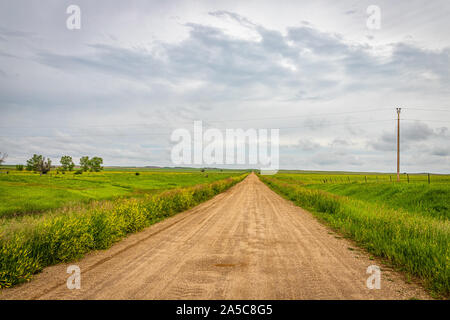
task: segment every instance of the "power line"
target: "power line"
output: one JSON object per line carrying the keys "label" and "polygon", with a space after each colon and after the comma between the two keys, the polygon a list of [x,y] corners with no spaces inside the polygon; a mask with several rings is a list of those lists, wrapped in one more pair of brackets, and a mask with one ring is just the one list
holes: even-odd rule
{"label": "power line", "polygon": [[417,108],[404,108],[402,109],[413,110],[425,111],[442,112],[450,112],[450,106],[449,109],[443,110],[445,109],[433,109]]}
{"label": "power line", "polygon": [[[174,131],[166,131],[168,132],[147,133],[125,134],[94,134],[74,135],[68,136],[46,135],[34,135],[12,136],[0,136],[0,138],[27,138],[31,137],[42,138],[67,138],[90,137],[94,138],[99,137],[110,137],[116,136],[116,137],[139,136],[167,136]],[[281,127],[263,128],[221,128],[224,129],[266,129],[270,130],[273,129],[291,129],[312,128],[319,128],[336,126],[345,125],[361,125],[370,123],[389,122],[394,120],[390,119],[388,120],[376,120],[361,122],[354,122],[323,124],[306,124],[302,126]]]}
{"label": "power line", "polygon": [[[373,112],[388,110],[393,110],[390,108],[375,108],[363,110],[328,113],[323,113],[303,115],[296,115],[272,117],[249,118],[231,119],[223,119],[219,120],[209,119],[191,119],[184,121],[178,122],[179,124],[186,123],[190,123],[194,121],[203,121],[207,123],[239,122],[251,121],[270,120],[295,119],[307,118],[325,116],[331,116],[362,113]],[[155,125],[150,123],[149,124],[141,123],[132,123],[128,124],[116,124],[94,125],[65,125],[64,128],[92,128],[137,127],[155,127]],[[0,129],[14,129],[18,128],[41,129],[57,129],[62,127],[54,126],[0,126]],[[429,109],[411,108],[402,108],[409,110],[435,111],[450,112],[450,110]],[[447,121],[426,120],[424,121],[437,122],[449,122]],[[420,122],[424,120],[416,120]],[[407,120],[414,120],[412,119],[404,119]]]}
{"label": "power line", "polygon": [[[356,111],[349,111],[333,113],[328,113],[298,116],[280,117],[272,117],[245,119],[212,120],[196,120],[198,121],[203,121],[207,123],[216,123],[261,120],[293,119],[314,117],[321,116],[338,115],[360,113],[371,112],[385,110],[384,108],[378,108],[376,109],[371,109]],[[111,136],[115,136],[119,137],[126,136],[159,136],[170,134],[173,130],[168,132],[150,133],[122,134],[101,134],[97,133],[65,136],[49,135],[27,135],[19,136],[15,135],[5,136],[0,136],[0,138],[20,138],[35,137],[58,138],[92,137]],[[264,128],[267,129],[295,129],[317,127],[325,127],[345,125],[355,125],[379,122],[386,122],[398,119],[391,119],[389,120],[376,120],[361,122],[349,122],[325,124],[321,123],[317,124],[305,124],[301,126]],[[157,128],[155,126],[144,124],[123,124],[119,125],[87,125],[84,127],[93,128],[116,127],[140,127],[140,126]],[[444,120],[405,119],[400,119],[400,121],[436,122],[443,123],[450,123],[450,121]],[[58,129],[58,127],[0,127],[1,128],[30,128],[53,129]],[[83,126],[65,126],[65,128],[83,128]],[[188,121],[179,123],[187,123],[191,124],[194,120]],[[403,108],[406,109],[411,109],[418,110],[417,108]],[[164,128],[168,128],[166,125]]]}
{"label": "power line", "polygon": [[[360,113],[373,112],[385,110],[391,110],[391,108],[378,108],[374,109],[370,109],[355,111],[349,111],[330,113],[323,113],[303,115],[294,115],[278,117],[271,117],[230,119],[223,119],[219,120],[209,119],[189,119],[189,121],[183,121],[178,123],[190,123],[194,121],[203,121],[208,123],[229,122],[255,121],[262,120],[294,119],[315,117],[335,115],[353,114]],[[152,126],[152,124],[134,123],[129,124],[120,124],[98,125],[69,125],[63,127],[65,128],[92,128],[115,127],[129,127]],[[52,129],[56,129],[61,128],[56,126],[0,126],[0,128],[27,128]]]}
{"label": "power line", "polygon": [[302,126],[281,127],[263,128],[266,129],[299,129],[307,127],[308,128],[315,128],[315,127],[319,128],[324,127],[328,127],[344,125],[359,125],[371,123],[388,122],[393,121],[393,119],[388,119],[390,120],[375,120],[360,122],[362,121],[354,122],[335,123],[327,124],[306,124]]}
{"label": "power line", "polygon": [[[93,134],[73,135],[68,136],[48,135],[24,135],[18,136],[16,135],[0,136],[0,138],[64,138],[71,139],[69,138],[92,137],[92,138],[99,137],[111,137],[146,136],[166,136],[173,132],[173,130],[169,131],[163,132],[146,133],[124,134],[116,134],[112,133],[108,134],[101,134],[97,133]],[[398,119],[388,119],[386,120],[375,120],[360,122],[362,121],[354,122],[331,123],[325,124],[321,123],[315,124],[305,124],[301,126],[288,126],[282,127],[282,126],[267,128],[216,128],[219,129],[266,129],[270,130],[273,129],[287,129],[287,130],[291,129],[314,128],[320,128],[338,126],[355,125],[359,125],[371,123],[390,122]],[[432,120],[410,119],[400,119],[400,121],[408,121],[429,122],[450,123],[450,121]]]}
{"label": "power line", "polygon": [[428,122],[435,122],[446,123],[450,123],[450,120],[430,120],[414,119],[400,119],[400,121],[411,121]]}
{"label": "power line", "polygon": [[321,116],[338,115],[349,114],[362,113],[379,111],[383,110],[387,110],[389,108],[377,108],[379,109],[374,109],[355,111],[342,112],[334,113],[325,113],[319,114],[303,115],[299,116],[293,115],[294,116],[272,117],[257,118],[243,119],[239,119],[217,120],[203,120],[206,122],[210,122],[214,123],[219,122],[230,122],[247,121],[264,120],[285,119],[290,119],[307,118]]}

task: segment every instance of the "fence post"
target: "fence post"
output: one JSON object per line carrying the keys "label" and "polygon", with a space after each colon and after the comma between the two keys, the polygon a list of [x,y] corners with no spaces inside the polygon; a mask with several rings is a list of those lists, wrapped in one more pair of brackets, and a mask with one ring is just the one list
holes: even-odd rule
{"label": "fence post", "polygon": [[409,184],[409,174],[407,174],[407,181]]}
{"label": "fence post", "polygon": [[430,184],[430,174],[428,172],[428,184]]}
{"label": "fence post", "polygon": [[365,175],[365,181],[367,184],[367,177]]}

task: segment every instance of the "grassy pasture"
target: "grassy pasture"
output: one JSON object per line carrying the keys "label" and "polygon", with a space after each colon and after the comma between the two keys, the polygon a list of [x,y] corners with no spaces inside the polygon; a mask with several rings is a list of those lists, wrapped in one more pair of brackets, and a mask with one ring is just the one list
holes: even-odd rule
{"label": "grassy pasture", "polygon": [[[7,287],[30,280],[32,276],[46,266],[79,258],[89,251],[99,249],[105,249],[128,234],[139,231],[146,227],[167,217],[190,208],[229,188],[244,179],[246,175],[242,173],[238,175],[220,174],[215,175],[209,174],[207,179],[203,174],[167,173],[156,173],[148,177],[153,183],[146,182],[138,186],[145,185],[162,187],[166,186],[166,191],[151,193],[145,193],[138,197],[119,198],[109,201],[94,202],[76,207],[67,207],[53,210],[40,215],[27,215],[0,220],[0,269],[0,288]],[[125,178],[123,173],[115,172],[116,178],[120,176],[121,182],[128,181],[129,172]],[[102,181],[106,177],[111,177],[107,174],[96,174],[91,177]],[[129,184],[136,186],[135,180],[130,179]],[[69,179],[64,186],[75,181]],[[133,176],[136,180],[142,176]],[[55,179],[50,176],[45,179]]]}
{"label": "grassy pasture", "polygon": [[6,218],[20,215],[40,212],[65,206],[97,200],[108,200],[120,197],[139,197],[145,194],[151,194],[161,191],[181,187],[193,186],[197,184],[210,183],[225,178],[242,174],[242,172],[228,171],[200,172],[200,170],[179,170],[175,172],[160,169],[147,170],[139,168],[110,168],[104,172],[94,173],[86,172],[80,175],[75,175],[72,171],[65,174],[58,174],[54,171],[42,176],[26,171],[21,172],[10,169],[7,175],[4,169],[0,176],[0,218]]}
{"label": "grassy pasture", "polygon": [[354,174],[332,173],[327,174],[321,173],[279,173],[276,178],[289,183],[299,184],[306,188],[323,190],[338,195],[345,196],[386,206],[396,209],[403,209],[409,212],[444,219],[450,219],[450,175],[432,175],[430,178],[431,183],[429,185],[427,175],[409,175],[409,184],[406,177],[402,174],[400,183],[396,183],[396,176],[393,174]]}
{"label": "grassy pasture", "polygon": [[337,231],[354,240],[362,247],[408,274],[420,278],[431,293],[441,297],[448,297],[450,293],[450,218],[449,214],[450,176],[439,176],[439,180],[434,179],[430,185],[417,177],[416,183],[409,182],[391,183],[388,175],[382,180],[379,175],[353,175],[338,173],[287,173],[283,172],[273,176],[262,176],[261,179],[271,188],[296,204],[309,210],[320,219]]}

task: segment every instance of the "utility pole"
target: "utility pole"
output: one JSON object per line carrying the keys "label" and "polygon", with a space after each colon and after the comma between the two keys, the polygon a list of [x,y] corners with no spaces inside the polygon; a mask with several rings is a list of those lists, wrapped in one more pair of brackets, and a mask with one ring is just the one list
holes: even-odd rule
{"label": "utility pole", "polygon": [[397,112],[397,152],[397,182],[401,181],[400,180],[400,118],[401,108],[396,108]]}

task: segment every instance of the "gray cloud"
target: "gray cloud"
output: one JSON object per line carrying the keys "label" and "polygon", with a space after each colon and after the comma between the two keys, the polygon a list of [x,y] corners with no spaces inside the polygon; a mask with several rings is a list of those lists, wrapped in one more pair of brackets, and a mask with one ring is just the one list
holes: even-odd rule
{"label": "gray cloud", "polygon": [[347,140],[338,138],[334,139],[330,144],[330,146],[349,146],[350,144]]}
{"label": "gray cloud", "polygon": [[402,126],[401,135],[402,140],[408,142],[414,142],[426,140],[431,137],[435,135],[436,135],[435,131],[426,124],[421,122],[418,122],[414,123],[409,123]]}
{"label": "gray cloud", "polygon": [[368,142],[368,145],[374,149],[374,150],[381,151],[392,151],[396,150],[396,137],[393,133],[389,133],[385,132],[377,140]]}
{"label": "gray cloud", "polygon": [[219,10],[217,11],[213,11],[208,13],[209,15],[220,18],[228,18],[233,20],[244,26],[251,28],[256,26],[257,25],[245,17],[242,16],[233,12],[228,11],[224,10]]}
{"label": "gray cloud", "polygon": [[[403,123],[401,126],[401,152],[406,158],[409,165],[417,164],[419,162],[423,164],[427,162],[422,158],[428,159],[429,162],[438,161],[431,158],[436,157],[441,158],[450,156],[450,150],[447,146],[450,137],[447,134],[447,128],[441,128],[433,129],[424,123],[416,122],[414,123]],[[393,133],[384,132],[379,138],[367,143],[370,148],[378,151],[395,153],[397,147],[396,134],[392,132]]]}
{"label": "gray cloud", "polygon": [[[363,32],[362,40],[354,41],[344,34],[317,27],[318,21],[306,22],[304,16],[280,29],[257,15],[240,14],[224,5],[211,5],[193,18],[185,18],[182,11],[170,12],[158,39],[151,33],[153,26],[141,33],[139,28],[104,23],[104,21],[130,21],[130,15],[141,23],[151,20],[154,9],[166,10],[166,6],[153,4],[127,7],[122,5],[118,11],[103,3],[107,12],[113,16],[93,18],[96,5],[91,3],[89,24],[77,33],[50,27],[35,31],[25,20],[14,27],[0,28],[0,38],[4,45],[0,54],[0,106],[2,114],[1,125],[12,129],[0,129],[2,145],[10,155],[9,161],[23,161],[27,154],[39,151],[53,156],[62,153],[100,152],[113,164],[123,163],[146,164],[150,161],[170,164],[166,153],[153,151],[148,146],[167,147],[167,136],[157,138],[147,134],[161,128],[170,133],[171,129],[184,125],[188,119],[247,119],[285,116],[286,119],[232,123],[222,122],[222,126],[265,127],[294,127],[286,134],[292,136],[292,147],[281,156],[285,165],[315,165],[326,169],[357,168],[362,170],[391,169],[388,159],[395,153],[396,140],[394,123],[364,125],[364,121],[392,119],[393,107],[399,104],[411,105],[422,103],[430,107],[444,105],[450,99],[450,48],[430,48],[418,42],[390,41],[380,44]],[[449,170],[448,166],[432,159],[447,156],[448,127],[436,128],[430,124],[402,122],[402,152],[413,152],[423,143],[430,162],[438,170]],[[357,111],[379,106],[380,112],[349,115],[348,119],[331,114],[352,110]],[[349,5],[339,11],[343,18],[357,14],[356,9]],[[171,27],[180,29],[180,38],[168,40]],[[146,123],[147,127],[125,127],[127,123]],[[24,136],[56,136],[37,141]],[[100,136],[99,141],[88,140],[86,135]],[[304,115],[300,120],[288,117],[297,114]],[[253,37],[243,37],[243,30],[248,31]],[[381,112],[382,108],[391,106],[392,111]],[[374,39],[384,38],[380,31]],[[319,117],[307,117],[311,114],[323,114]],[[99,126],[117,124],[117,128]],[[438,120],[449,119],[444,113]],[[361,126],[351,124],[360,121]]]}
{"label": "gray cloud", "polygon": [[310,161],[320,167],[332,165],[338,166],[342,168],[342,166],[353,167],[362,165],[364,163],[359,157],[354,155],[341,152],[322,152],[310,157]]}
{"label": "gray cloud", "polygon": [[[322,32],[308,26],[289,28],[286,37],[277,31],[267,29],[252,23],[246,18],[228,12],[218,11],[209,14],[220,17],[227,16],[256,31],[262,40],[258,42],[238,39],[226,34],[219,28],[192,23],[185,24],[189,31],[189,37],[180,43],[175,44],[163,43],[158,44],[151,50],[136,48],[126,48],[100,43],[88,45],[94,51],[83,55],[65,55],[43,51],[37,54],[36,60],[45,65],[71,72],[99,72],[118,77],[123,77],[137,81],[144,81],[149,85],[162,80],[178,86],[184,81],[203,81],[204,85],[198,91],[218,95],[222,98],[245,98],[245,93],[250,96],[262,98],[266,96],[256,87],[263,86],[269,88],[272,95],[276,92],[290,101],[329,99],[350,91],[361,90],[391,88],[394,84],[405,91],[403,74],[415,75],[413,86],[427,85],[426,75],[435,76],[440,90],[447,90],[450,86],[450,49],[435,51],[426,50],[401,43],[392,45],[392,55],[386,63],[370,53],[371,48],[364,45],[348,45],[341,36]],[[223,90],[235,89],[239,95],[222,95]],[[387,77],[391,78],[389,82],[385,81]]]}
{"label": "gray cloud", "polygon": [[37,36],[36,33],[32,32],[26,32],[18,30],[13,30],[3,27],[0,26],[0,37],[5,40],[7,41],[8,38],[32,38]]}
{"label": "gray cloud", "polygon": [[440,156],[444,157],[446,156],[450,156],[450,148],[440,147],[435,147],[432,152],[432,155]]}
{"label": "gray cloud", "polygon": [[316,151],[320,148],[320,144],[317,143],[308,139],[300,139],[297,144],[297,145],[301,150],[306,151]]}

